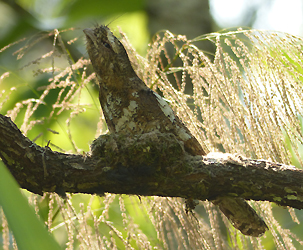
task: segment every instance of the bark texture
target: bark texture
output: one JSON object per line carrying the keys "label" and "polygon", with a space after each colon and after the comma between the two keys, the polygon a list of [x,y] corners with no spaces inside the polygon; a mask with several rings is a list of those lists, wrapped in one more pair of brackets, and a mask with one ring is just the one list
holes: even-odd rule
{"label": "bark texture", "polygon": [[63,196],[65,192],[99,194],[106,192],[121,194],[131,194],[147,196],[155,195],[159,196],[180,197],[201,200],[214,200],[222,196],[239,197],[248,200],[260,200],[274,202],[279,205],[288,206],[299,209],[303,209],[303,171],[299,170],[294,167],[263,160],[253,160],[230,154],[209,154],[205,157],[199,156],[192,156],[185,152],[182,144],[177,140],[173,134],[152,132],[131,138],[121,135],[104,135],[95,140],[92,146],[92,152],[86,155],[78,155],[55,152],[47,147],[40,147],[25,137],[9,117],[0,115],[0,156],[21,187],[37,194],[45,192],[56,192]]}

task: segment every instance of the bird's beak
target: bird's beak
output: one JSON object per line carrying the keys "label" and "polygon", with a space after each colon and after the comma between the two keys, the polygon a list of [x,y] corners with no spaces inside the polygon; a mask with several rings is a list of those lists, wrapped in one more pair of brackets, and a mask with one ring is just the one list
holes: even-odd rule
{"label": "bird's beak", "polygon": [[93,43],[95,43],[97,39],[95,35],[93,30],[88,28],[87,28],[82,31],[85,33],[86,37],[90,39]]}

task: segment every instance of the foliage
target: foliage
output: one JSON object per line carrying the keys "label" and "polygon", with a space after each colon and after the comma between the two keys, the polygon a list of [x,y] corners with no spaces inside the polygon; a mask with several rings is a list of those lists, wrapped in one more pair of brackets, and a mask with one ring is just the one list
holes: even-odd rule
{"label": "foliage", "polygon": [[[60,249],[58,244],[49,233],[42,223],[37,217],[33,208],[29,206],[26,198],[22,196],[17,183],[1,161],[0,164],[0,174],[1,178],[0,185],[0,204],[6,217],[8,224],[14,235],[17,244],[20,249],[28,249],[37,250],[41,249],[50,250]],[[7,237],[9,232],[7,227],[3,232],[3,239],[4,239],[3,245],[9,245],[9,240]]]}
{"label": "foliage", "polygon": [[[215,33],[199,37],[191,41],[180,35],[177,36],[167,32],[155,37],[149,48],[146,60],[139,56],[131,46],[123,33],[121,36],[136,70],[143,80],[156,91],[162,93],[206,150],[243,154],[247,157],[260,158],[290,164],[292,159],[296,159],[297,166],[301,165],[302,124],[300,116],[302,112],[302,39],[285,34],[257,31],[239,30],[222,34]],[[229,247],[244,249],[287,249],[302,246],[303,240],[302,229],[300,223],[301,212],[292,209],[284,210],[265,202],[250,202],[263,218],[271,229],[261,238],[246,237],[237,232],[212,204],[207,202],[200,202],[193,214],[186,215],[182,199],[153,197],[133,197],[108,194],[102,197],[68,193],[66,201],[54,194],[46,194],[42,197],[29,194],[29,199],[58,242],[70,249],[177,249],[225,249]],[[1,113],[8,115],[18,124],[24,134],[41,145],[49,144],[53,150],[79,152],[87,152],[89,143],[101,133],[105,133],[107,129],[97,101],[97,90],[95,86],[95,75],[92,71],[89,60],[82,57],[74,61],[70,54],[74,46],[84,46],[74,29],[69,29],[41,34],[33,39],[24,39],[2,49],[2,53],[7,50],[14,51],[20,66],[18,71],[5,71],[1,73],[0,81],[1,91],[0,101]],[[205,40],[213,41],[217,49],[213,62],[198,48],[199,43]],[[38,81],[32,82],[27,80],[33,73]],[[3,226],[2,236],[7,238],[7,226]],[[6,225],[4,216],[2,225]]]}

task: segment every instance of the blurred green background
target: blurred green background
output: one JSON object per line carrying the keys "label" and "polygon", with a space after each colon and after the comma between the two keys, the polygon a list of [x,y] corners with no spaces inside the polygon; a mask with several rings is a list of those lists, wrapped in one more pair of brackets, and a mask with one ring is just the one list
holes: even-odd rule
{"label": "blurred green background", "polygon": [[[41,74],[31,67],[23,67],[33,58],[40,56],[49,51],[53,43],[53,36],[47,39],[31,48],[31,52],[22,58],[24,60],[17,60],[18,54],[13,54],[18,48],[36,40],[55,29],[61,30],[73,28],[73,32],[66,32],[62,34],[63,44],[73,38],[78,37],[76,42],[67,45],[70,58],[75,62],[81,57],[88,58],[85,47],[85,40],[82,30],[88,27],[93,27],[98,24],[108,25],[117,35],[120,28],[127,36],[131,44],[142,57],[146,54],[148,44],[156,32],[165,29],[177,34],[184,34],[190,39],[205,34],[239,26],[243,26],[287,31],[285,27],[294,34],[298,34],[300,30],[302,17],[302,5],[300,1],[294,1],[286,3],[282,1],[234,0],[230,1],[218,0],[133,0],[127,1],[117,0],[113,1],[97,0],[82,1],[78,0],[55,0],[51,1],[43,0],[21,0],[17,1],[5,0],[0,2],[0,49],[25,37],[29,39],[24,42],[3,50],[0,54],[0,76],[5,72],[9,71],[12,75],[0,84],[0,91],[5,90],[6,95],[13,86],[18,88],[17,92],[11,91],[9,100],[2,105],[1,112],[4,114],[22,100],[30,98],[37,98],[42,92],[43,86],[47,85],[47,80],[49,76]],[[81,114],[74,118],[77,124],[72,128],[74,137],[78,148],[88,151],[91,140],[95,137],[96,123],[100,115],[100,108],[97,100],[98,88],[92,85],[83,96],[84,100],[96,105],[87,109],[85,114]],[[55,124],[48,124],[29,129],[27,135],[31,139],[38,137],[37,143],[44,146],[50,138],[53,143],[56,135],[49,130],[50,129],[65,135],[67,142],[61,141],[60,145],[56,144],[59,148],[76,151],[69,139],[70,135],[66,134],[66,117],[58,118]],[[206,42],[198,46],[210,54],[214,53],[214,45]],[[15,120],[17,125],[21,125],[27,112],[22,106],[21,110]],[[45,100],[49,106],[54,103],[59,92],[54,90]],[[35,113],[37,119],[47,115],[47,105],[38,109]],[[63,68],[67,66],[63,59],[56,59],[55,63]],[[85,127],[77,130],[80,124]],[[91,120],[92,124],[84,121]],[[296,15],[296,22],[292,17]],[[33,131],[37,128],[41,131]],[[44,138],[40,137],[42,132]],[[91,138],[86,140],[82,138]]]}

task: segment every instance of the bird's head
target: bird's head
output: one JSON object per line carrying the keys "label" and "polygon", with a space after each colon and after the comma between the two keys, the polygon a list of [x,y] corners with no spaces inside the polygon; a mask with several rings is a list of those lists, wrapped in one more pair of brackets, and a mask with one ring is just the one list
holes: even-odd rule
{"label": "bird's head", "polygon": [[87,50],[93,66],[96,73],[100,81],[100,77],[102,82],[104,79],[106,82],[106,77],[111,76],[123,77],[124,76],[131,76],[135,74],[130,62],[126,51],[124,47],[120,41],[115,37],[108,27],[102,25],[94,29],[84,29],[83,32],[85,33],[87,42]]}

